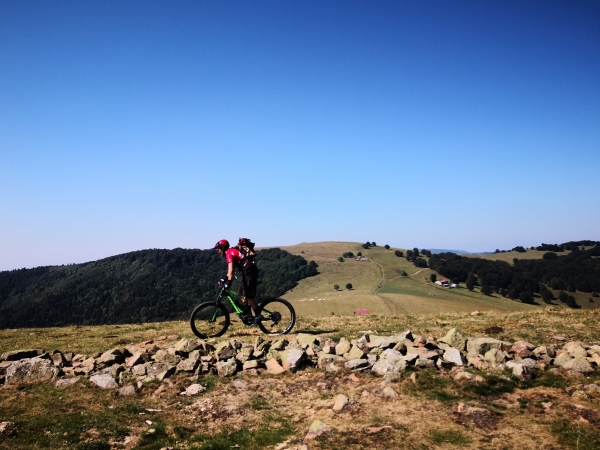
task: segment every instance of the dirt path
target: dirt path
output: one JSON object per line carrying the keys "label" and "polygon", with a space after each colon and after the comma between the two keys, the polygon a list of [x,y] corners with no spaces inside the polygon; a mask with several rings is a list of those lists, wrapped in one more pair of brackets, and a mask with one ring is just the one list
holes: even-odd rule
{"label": "dirt path", "polygon": [[380,300],[384,308],[390,315],[394,313],[393,308],[394,310],[393,304],[383,297],[377,294],[378,289],[382,287],[384,279],[384,272],[382,266],[378,263],[373,260],[370,260],[378,267],[380,274],[379,280],[375,288],[371,291],[370,295],[375,296]]}

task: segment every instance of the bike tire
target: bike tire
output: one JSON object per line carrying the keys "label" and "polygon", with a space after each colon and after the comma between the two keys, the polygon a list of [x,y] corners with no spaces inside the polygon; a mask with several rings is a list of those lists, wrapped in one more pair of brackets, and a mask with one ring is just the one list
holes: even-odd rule
{"label": "bike tire", "polygon": [[205,339],[214,337],[218,337],[224,334],[230,325],[230,317],[223,305],[213,302],[205,302],[195,308],[190,318],[190,326],[194,334],[201,339]]}
{"label": "bike tire", "polygon": [[268,300],[260,306],[258,314],[264,317],[262,321],[257,324],[264,334],[281,335],[289,333],[295,324],[296,316],[295,311],[291,304],[287,301],[282,299],[271,299],[273,300]]}

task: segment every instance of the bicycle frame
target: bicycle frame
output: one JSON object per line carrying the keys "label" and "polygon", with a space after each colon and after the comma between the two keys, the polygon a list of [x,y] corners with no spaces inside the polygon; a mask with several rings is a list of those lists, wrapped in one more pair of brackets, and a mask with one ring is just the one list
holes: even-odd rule
{"label": "bicycle frame", "polygon": [[225,296],[234,309],[234,310],[238,315],[242,315],[246,312],[239,306],[240,304],[245,306],[241,296],[233,291],[228,289],[222,288],[216,301],[218,303],[220,303],[224,295]]}

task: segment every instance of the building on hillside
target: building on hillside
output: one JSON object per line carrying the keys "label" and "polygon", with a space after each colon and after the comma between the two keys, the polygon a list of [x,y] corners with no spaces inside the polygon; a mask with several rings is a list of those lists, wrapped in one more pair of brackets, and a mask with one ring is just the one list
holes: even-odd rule
{"label": "building on hillside", "polygon": [[445,279],[440,279],[435,282],[435,284],[439,285],[443,287],[449,287],[450,285],[449,280]]}

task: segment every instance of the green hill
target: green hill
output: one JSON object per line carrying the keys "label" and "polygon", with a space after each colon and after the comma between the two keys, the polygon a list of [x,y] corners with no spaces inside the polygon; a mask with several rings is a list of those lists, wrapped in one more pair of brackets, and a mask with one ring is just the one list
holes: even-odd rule
{"label": "green hill", "polygon": [[[0,328],[59,326],[71,324],[89,325],[164,321],[188,317],[193,307],[203,301],[214,300],[217,293],[217,282],[226,272],[226,264],[214,250],[194,250],[177,248],[173,250],[143,250],[119,255],[88,263],[64,266],[53,266],[0,272]],[[316,264],[279,249],[266,249],[258,252],[256,260],[260,268],[258,298],[277,297],[294,287],[299,280],[317,273]]]}

